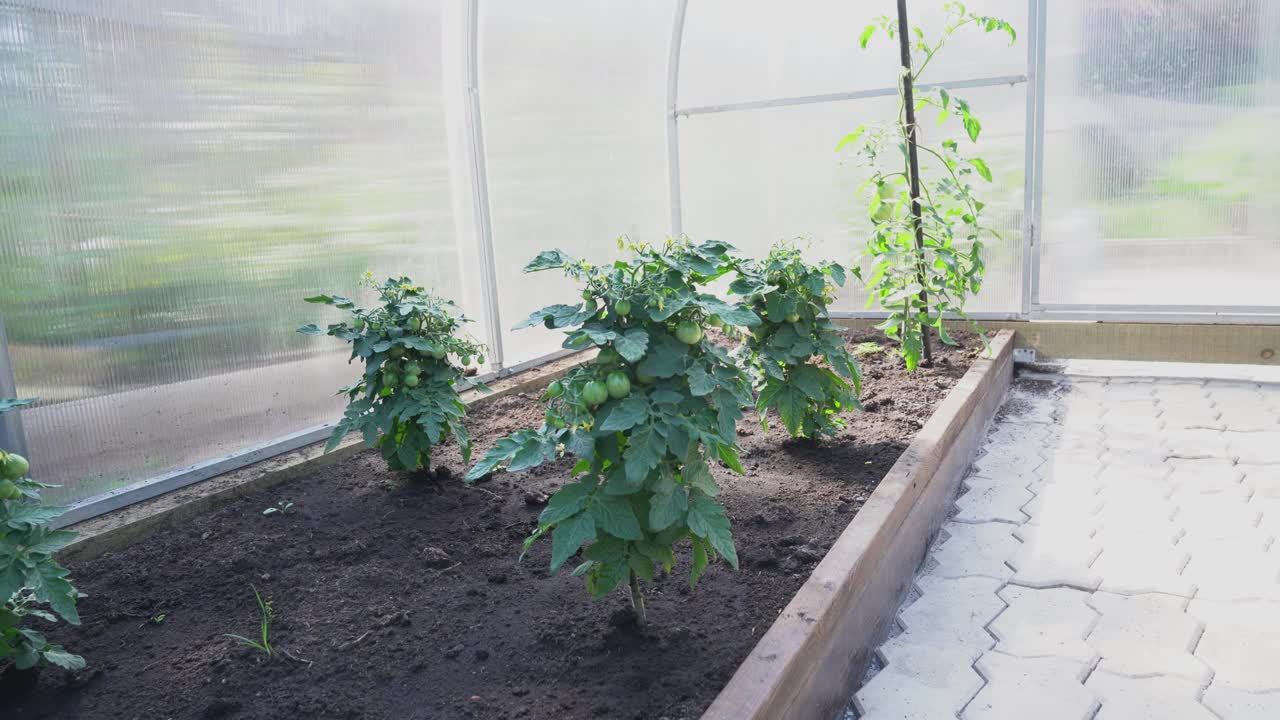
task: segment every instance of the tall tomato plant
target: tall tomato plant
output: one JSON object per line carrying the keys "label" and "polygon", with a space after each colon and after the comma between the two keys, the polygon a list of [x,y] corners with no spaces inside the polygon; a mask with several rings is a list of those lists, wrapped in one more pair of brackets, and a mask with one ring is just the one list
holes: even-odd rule
{"label": "tall tomato plant", "polygon": [[746,354],[757,374],[757,408],[762,424],[766,426],[770,409],[776,412],[790,435],[814,438],[833,434],[845,424],[839,414],[858,405],[861,377],[857,363],[849,353],[839,327],[831,321],[827,312],[836,290],[846,281],[846,269],[835,261],[811,265],[804,261],[798,248],[784,243],[775,245],[763,262],[746,264],[747,270],[733,285],[732,290],[747,295],[754,309],[765,321],[745,337]]}
{"label": "tall tomato plant", "polygon": [[559,270],[585,287],[581,303],[554,305],[536,311],[518,327],[539,325],[566,330],[565,348],[600,348],[596,361],[548,387],[545,423],[503,439],[467,475],[476,480],[504,463],[509,471],[524,470],[567,453],[579,458],[572,471],[575,478],[552,496],[525,548],[547,533],[552,535],[550,571],[555,572],[587,543],[583,561],[573,573],[585,576],[589,593],[599,598],[626,581],[638,620],[646,621],[639,581],[652,579],[659,568],[672,569],[676,545],[687,539],[692,547],[691,588],[718,554],[736,569],[738,561],[728,518],[715,497],[721,492],[709,469],[716,460],[741,473],[735,423],[752,400],[750,378],[725,349],[708,340],[702,328],[708,323],[753,328],[761,321],[748,307],[723,301],[701,288],[733,270],[732,247],[716,242],[693,244],[681,238],[657,247],[630,245],[631,258],[601,268],[554,250],[541,253],[524,269],[528,272]]}
{"label": "tall tomato plant", "polygon": [[366,276],[366,283],[377,292],[380,304],[370,309],[358,308],[352,299],[335,295],[321,295],[304,299],[308,302],[328,305],[350,312],[350,320],[331,324],[324,330],[311,323],[297,329],[307,335],[331,335],[352,344],[351,360],[361,359],[366,367],[361,378],[338,393],[348,395],[349,404],[326,444],[326,452],[332,450],[351,431],[361,432],[367,446],[379,448],[391,469],[412,472],[429,470],[432,447],[451,434],[460,446],[465,461],[470,462],[471,440],[463,424],[466,409],[459,396],[460,389],[485,387],[468,379],[466,366],[474,359],[482,365],[484,347],[461,334],[462,323],[468,322],[453,302],[436,297],[405,277],[389,279],[379,285]]}
{"label": "tall tomato plant", "polygon": [[[892,123],[860,126],[842,139],[836,149],[854,148],[856,158],[871,174],[858,191],[868,202],[868,214],[874,226],[865,251],[870,263],[868,307],[877,302],[890,315],[880,327],[890,339],[897,341],[908,370],[915,370],[921,359],[930,328],[936,328],[942,342],[954,344],[943,323],[946,314],[963,318],[967,297],[980,291],[984,274],[983,237],[1000,237],[996,231],[983,224],[984,203],[977,198],[974,181],[992,182],[992,174],[984,159],[962,152],[959,141],[949,136],[933,146],[918,141],[919,126],[915,146],[920,154],[917,198],[911,196],[912,181],[908,150],[912,140],[912,126],[907,122],[906,82],[899,82],[899,113]],[[954,33],[964,28],[1007,33],[1011,43],[1017,40],[1014,28],[1002,19],[972,13],[962,3],[946,3],[944,28],[931,40],[919,27],[910,28],[911,84],[918,82]],[[936,108],[938,125],[958,124],[970,143],[977,143],[983,126],[968,102],[942,88],[925,90],[915,87],[913,111]],[[859,42],[864,49],[877,31],[898,39],[898,21],[883,16],[863,31]]]}

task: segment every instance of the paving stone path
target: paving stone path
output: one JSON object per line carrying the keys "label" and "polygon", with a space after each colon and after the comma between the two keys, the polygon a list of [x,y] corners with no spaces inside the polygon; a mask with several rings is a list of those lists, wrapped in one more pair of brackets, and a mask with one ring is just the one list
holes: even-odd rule
{"label": "paving stone path", "polygon": [[969,473],[953,511],[918,574],[912,596],[900,612],[895,633],[879,650],[880,668],[854,696],[853,710],[865,720],[1090,720],[1270,720],[1280,718],[1280,506],[1280,386],[1240,382],[1037,376],[1015,382]]}

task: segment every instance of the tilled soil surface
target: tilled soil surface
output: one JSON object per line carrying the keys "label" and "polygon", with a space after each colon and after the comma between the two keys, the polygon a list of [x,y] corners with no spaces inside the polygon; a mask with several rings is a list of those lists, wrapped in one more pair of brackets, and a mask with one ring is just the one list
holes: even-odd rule
{"label": "tilled soil surface", "polygon": [[[112,719],[215,718],[414,718],[695,719],[707,707],[974,357],[977,338],[966,334],[963,347],[942,349],[933,367],[905,376],[899,359],[887,352],[863,357],[865,411],[852,413],[839,437],[820,443],[789,440],[775,423],[766,434],[753,414],[739,425],[746,477],[716,467],[743,566],[737,574],[722,563],[709,568],[695,592],[688,589],[687,545],[676,569],[645,590],[650,623],[642,629],[632,625],[624,592],[593,602],[577,577],[547,575],[550,541],[540,541],[522,562],[516,558],[546,499],[569,476],[567,460],[466,488],[456,479],[406,483],[389,470],[376,452],[367,452],[294,481],[232,502],[118,552],[70,566],[83,598],[83,627],[54,627],[50,638],[85,656],[90,669],[77,674],[46,668],[37,690],[6,706],[4,718]],[[536,396],[515,396],[474,411],[468,422],[479,453],[501,436],[542,421]],[[256,637],[259,616],[251,583],[274,603],[273,658],[238,645],[223,633]],[[443,447],[436,460],[456,478],[465,470],[455,447]],[[295,503],[286,514],[263,516],[263,510],[283,500]]]}

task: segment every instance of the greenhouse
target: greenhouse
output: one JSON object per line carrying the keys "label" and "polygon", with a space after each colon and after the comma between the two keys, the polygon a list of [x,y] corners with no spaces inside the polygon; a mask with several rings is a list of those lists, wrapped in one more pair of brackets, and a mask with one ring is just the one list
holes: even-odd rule
{"label": "greenhouse", "polygon": [[1280,154],[1269,141],[1280,120],[1280,4],[1253,0],[804,0],[6,0],[0,16],[0,719],[321,718],[764,720],[1270,719],[1280,717]]}

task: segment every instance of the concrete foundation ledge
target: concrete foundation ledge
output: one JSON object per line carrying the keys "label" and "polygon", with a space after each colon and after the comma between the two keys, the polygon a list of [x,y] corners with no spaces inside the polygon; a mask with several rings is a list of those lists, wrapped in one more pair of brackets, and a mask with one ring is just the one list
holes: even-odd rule
{"label": "concrete foundation ledge", "polygon": [[1013,377],[1013,331],[1002,329],[991,343],[991,357],[977,360],[933,414],[846,529],[708,709],[701,720],[831,720],[839,716],[870,663],[875,648],[888,636],[895,616],[930,543],[945,519],[948,506]]}

